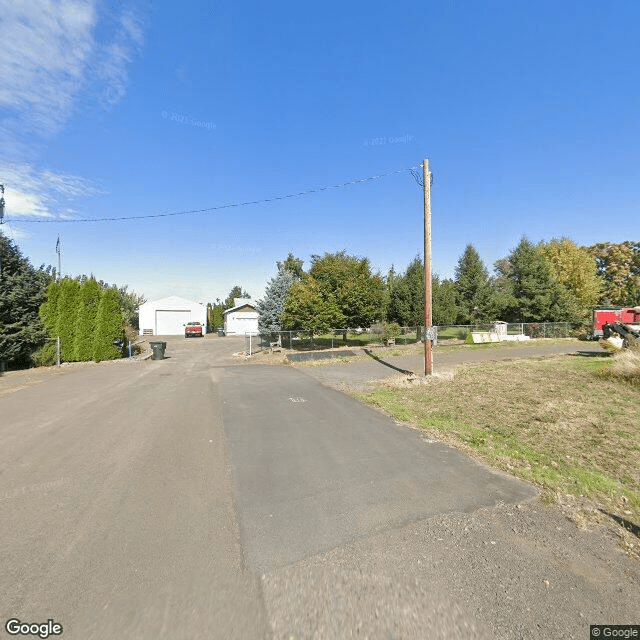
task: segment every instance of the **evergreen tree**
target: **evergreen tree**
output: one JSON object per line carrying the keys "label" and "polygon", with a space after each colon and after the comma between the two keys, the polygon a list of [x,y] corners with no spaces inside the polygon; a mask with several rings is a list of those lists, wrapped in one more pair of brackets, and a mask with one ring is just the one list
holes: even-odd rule
{"label": "evergreen tree", "polygon": [[231,290],[225,300],[224,305],[225,310],[233,307],[235,298],[250,298],[250,295],[245,291],[239,285],[235,285]]}
{"label": "evergreen tree", "polygon": [[209,303],[208,308],[208,318],[210,327],[212,331],[214,331],[224,326],[224,304],[218,297],[215,303]]}
{"label": "evergreen tree", "polygon": [[496,319],[497,305],[493,290],[493,284],[489,277],[489,274],[477,251],[472,244],[468,244],[455,269],[455,280],[457,292],[458,315],[457,322],[461,324],[472,324],[480,322],[487,322]]}
{"label": "evergreen tree", "polygon": [[301,259],[296,257],[290,252],[287,257],[283,262],[276,262],[278,271],[282,269],[286,269],[292,273],[298,279],[304,279],[305,275],[306,275],[303,268],[304,261]]}
{"label": "evergreen tree", "polygon": [[45,343],[46,333],[38,311],[46,298],[46,289],[51,280],[50,267],[35,269],[23,255],[15,243],[0,233],[0,363],[7,367],[25,366],[29,364],[33,352]]}
{"label": "evergreen tree", "polygon": [[572,310],[571,301],[564,286],[556,279],[550,264],[538,247],[534,246],[527,238],[523,237],[519,244],[506,259],[497,262],[496,267],[500,281],[500,286],[504,301],[503,318],[510,322],[549,322],[571,320]]}
{"label": "evergreen tree", "polygon": [[270,341],[275,339],[275,334],[281,330],[281,323],[280,316],[284,309],[284,305],[287,294],[291,286],[296,279],[295,275],[285,267],[279,267],[277,276],[271,279],[265,290],[265,297],[257,302],[257,307],[259,316],[258,321],[258,329],[260,334],[267,336]]}
{"label": "evergreen tree", "polygon": [[58,303],[58,299],[60,291],[60,284],[53,279],[49,284],[46,291],[46,300],[41,306],[39,312],[40,317],[50,338],[55,338],[55,330],[57,321]]}
{"label": "evergreen tree", "polygon": [[95,279],[91,278],[85,281],[80,287],[78,308],[74,336],[74,359],[78,361],[89,361],[93,359],[94,351],[94,340],[97,318],[98,308],[102,294],[100,286]]}
{"label": "evergreen tree", "polygon": [[123,346],[125,340],[124,325],[117,290],[110,288],[102,292],[99,304],[93,345],[93,359],[97,362],[104,360],[119,359],[122,355],[122,348],[116,343],[120,342]]}
{"label": "evergreen tree", "polygon": [[76,279],[66,278],[60,282],[60,292],[58,298],[57,316],[55,332],[60,339],[60,345],[61,359],[68,362],[75,361],[74,343],[76,322],[79,302],[79,298],[80,284]]}
{"label": "evergreen tree", "polygon": [[440,280],[438,276],[434,275],[432,281],[432,319],[433,325],[448,325],[455,324],[459,313],[457,303],[457,289],[456,284],[453,280],[449,279]]}
{"label": "evergreen tree", "polygon": [[44,303],[40,306],[39,314],[49,339],[34,355],[34,359],[37,364],[44,365],[50,365],[56,362],[57,349],[55,340],[58,308],[58,299],[60,291],[60,284],[53,279],[47,288],[46,299]]}
{"label": "evergreen tree", "polygon": [[424,326],[424,264],[421,257],[417,256],[409,265],[404,275],[396,279],[395,287],[391,293],[388,314],[389,320],[404,326]]}

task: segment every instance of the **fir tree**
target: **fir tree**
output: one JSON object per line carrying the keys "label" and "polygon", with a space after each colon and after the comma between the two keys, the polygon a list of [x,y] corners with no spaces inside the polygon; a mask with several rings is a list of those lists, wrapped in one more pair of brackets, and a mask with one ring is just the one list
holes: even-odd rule
{"label": "fir tree", "polygon": [[119,359],[122,355],[122,348],[117,343],[124,344],[125,337],[123,320],[117,290],[110,288],[103,291],[99,302],[93,346],[93,359],[97,362],[104,360]]}
{"label": "fir tree", "polygon": [[258,321],[258,329],[260,334],[268,337],[270,341],[275,340],[276,334],[282,329],[281,325],[280,316],[284,309],[285,300],[288,292],[297,277],[288,269],[283,267],[279,267],[277,276],[271,279],[265,290],[265,297],[257,302],[257,307],[259,316]]}
{"label": "fir tree", "polygon": [[457,321],[462,324],[482,322],[487,322],[496,319],[497,309],[497,302],[493,290],[493,285],[488,272],[478,253],[472,244],[468,244],[455,269],[455,280],[457,292],[458,316]]}
{"label": "fir tree", "polygon": [[496,266],[504,299],[504,319],[510,322],[550,322],[571,320],[573,306],[572,301],[565,288],[554,275],[552,267],[540,249],[533,244],[524,236],[518,245],[507,258],[497,262]]}
{"label": "fir tree", "polygon": [[0,363],[7,367],[24,366],[29,364],[32,353],[45,342],[46,334],[39,312],[40,307],[46,298],[46,289],[51,279],[50,271],[41,266],[38,270],[34,268],[21,252],[15,243],[0,233]]}

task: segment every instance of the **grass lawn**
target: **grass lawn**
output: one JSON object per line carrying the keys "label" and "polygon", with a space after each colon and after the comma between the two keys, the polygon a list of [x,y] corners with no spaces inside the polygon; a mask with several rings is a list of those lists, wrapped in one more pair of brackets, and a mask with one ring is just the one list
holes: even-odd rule
{"label": "grass lawn", "polygon": [[359,399],[382,409],[398,420],[416,425],[435,438],[465,450],[492,466],[534,483],[542,488],[544,500],[555,501],[571,496],[590,499],[638,536],[640,521],[640,386],[606,374],[612,363],[610,354],[595,357],[574,356],[472,365],[458,371],[452,380],[434,379],[427,384],[416,386],[382,385],[369,392],[354,393]]}

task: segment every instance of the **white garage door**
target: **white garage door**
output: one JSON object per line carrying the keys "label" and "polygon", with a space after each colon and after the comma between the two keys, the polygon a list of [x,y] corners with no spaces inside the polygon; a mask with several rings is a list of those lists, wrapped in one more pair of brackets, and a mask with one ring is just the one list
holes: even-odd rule
{"label": "white garage door", "polygon": [[184,335],[184,325],[191,320],[191,314],[190,310],[156,310],[156,326],[155,335]]}

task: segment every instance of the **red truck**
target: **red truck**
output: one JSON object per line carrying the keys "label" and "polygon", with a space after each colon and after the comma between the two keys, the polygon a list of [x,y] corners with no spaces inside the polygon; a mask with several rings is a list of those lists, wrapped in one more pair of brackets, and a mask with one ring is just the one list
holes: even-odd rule
{"label": "red truck", "polygon": [[201,322],[190,322],[185,325],[185,338],[194,337],[203,337],[203,330]]}

